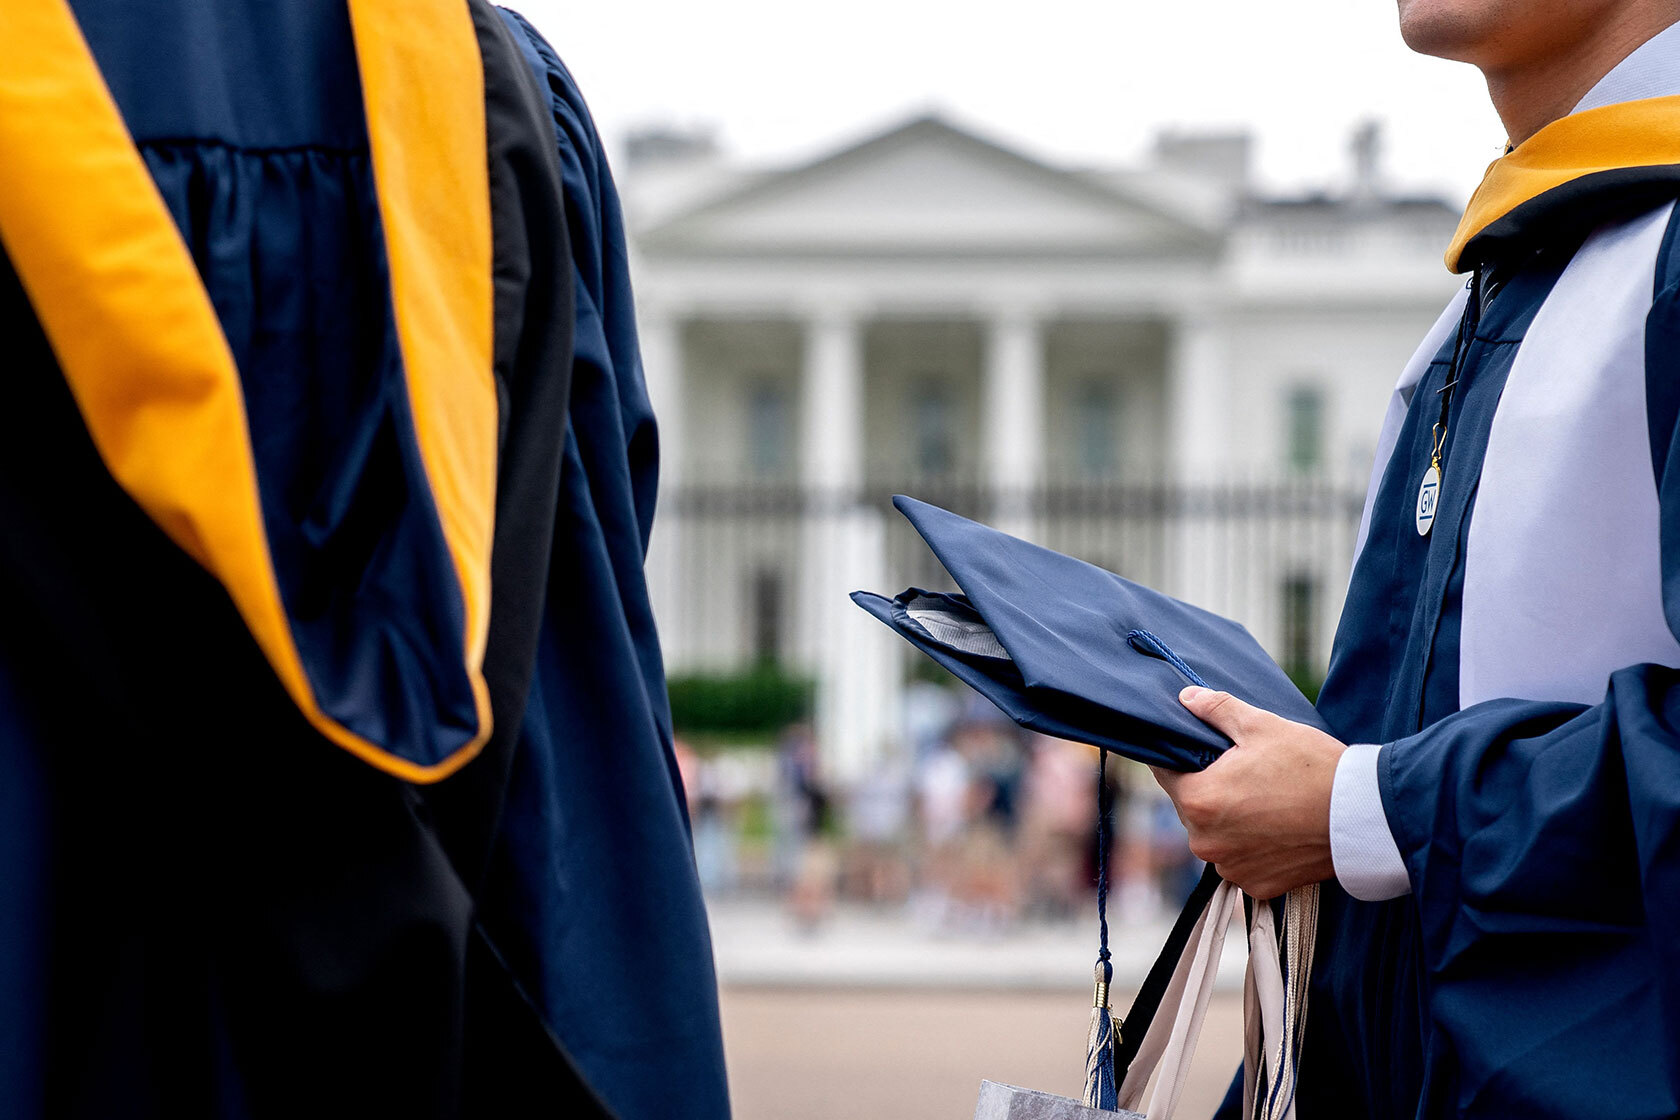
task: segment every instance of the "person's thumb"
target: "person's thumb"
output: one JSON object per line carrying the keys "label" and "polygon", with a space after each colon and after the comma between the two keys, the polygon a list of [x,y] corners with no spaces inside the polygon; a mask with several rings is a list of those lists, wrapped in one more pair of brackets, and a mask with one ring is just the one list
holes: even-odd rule
{"label": "person's thumb", "polygon": [[1190,685],[1179,693],[1179,700],[1192,714],[1234,741],[1253,731],[1257,723],[1266,713],[1225,692]]}

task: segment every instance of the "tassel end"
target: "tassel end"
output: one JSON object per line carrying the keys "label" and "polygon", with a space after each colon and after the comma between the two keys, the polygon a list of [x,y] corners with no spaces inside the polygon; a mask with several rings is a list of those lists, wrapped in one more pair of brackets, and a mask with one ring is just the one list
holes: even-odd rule
{"label": "tassel end", "polygon": [[1084,1087],[1081,1100],[1088,1107],[1113,1111],[1118,1107],[1115,1068],[1115,1049],[1120,1032],[1120,1025],[1113,1015],[1109,1003],[1109,986],[1112,976],[1112,966],[1105,960],[1098,963],[1088,1039]]}

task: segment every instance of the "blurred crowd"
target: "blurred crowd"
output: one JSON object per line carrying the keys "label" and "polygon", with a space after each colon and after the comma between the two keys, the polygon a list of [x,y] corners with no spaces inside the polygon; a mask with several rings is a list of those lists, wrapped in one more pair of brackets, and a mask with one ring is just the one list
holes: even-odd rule
{"label": "blurred crowd", "polygon": [[[1025,732],[973,693],[925,680],[909,686],[904,741],[863,779],[842,788],[825,775],[808,725],[787,727],[773,749],[697,750],[678,744],[702,885],[713,898],[741,892],[775,893],[784,899],[792,920],[814,932],[839,901],[905,908],[915,922],[934,934],[994,936],[1025,922],[1070,920],[1094,906],[1097,857],[1098,757],[1091,747]],[[1107,768],[1110,808],[1108,862],[1113,920],[1147,922],[1176,911],[1200,872],[1175,812],[1144,768],[1112,757]]]}

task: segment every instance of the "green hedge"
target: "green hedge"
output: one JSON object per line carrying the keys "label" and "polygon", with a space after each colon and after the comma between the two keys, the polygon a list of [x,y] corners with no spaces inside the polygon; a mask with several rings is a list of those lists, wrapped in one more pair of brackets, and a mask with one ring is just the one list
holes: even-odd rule
{"label": "green hedge", "polygon": [[1298,666],[1286,667],[1287,674],[1293,682],[1309,701],[1316,702],[1324,681],[1324,671],[1316,666]]}
{"label": "green hedge", "polygon": [[728,674],[690,674],[670,677],[668,687],[674,726],[679,734],[768,739],[790,724],[811,718],[814,684],[810,677],[787,672],[770,663],[740,672]]}

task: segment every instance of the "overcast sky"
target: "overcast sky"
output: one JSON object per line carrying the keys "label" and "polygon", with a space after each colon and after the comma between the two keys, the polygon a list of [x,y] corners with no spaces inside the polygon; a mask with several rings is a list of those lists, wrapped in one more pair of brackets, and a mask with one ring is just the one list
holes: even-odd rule
{"label": "overcast sky", "polygon": [[1398,187],[1438,191],[1461,203],[1500,150],[1504,135],[1475,70],[1410,54],[1397,36],[1394,0],[1187,0],[1099,4],[1093,0],[1026,0],[1008,5],[959,0],[592,0],[511,0],[550,38],[579,81],[614,152],[628,129],[652,123],[713,126],[728,150],[757,163],[776,163],[818,154],[929,109],[1039,157],[1070,164],[1132,162],[1159,128],[1252,126],[1259,138],[1258,171],[1266,187],[1282,191],[1337,183],[1346,177],[1348,133],[1365,116],[1386,122],[1386,170]]}

